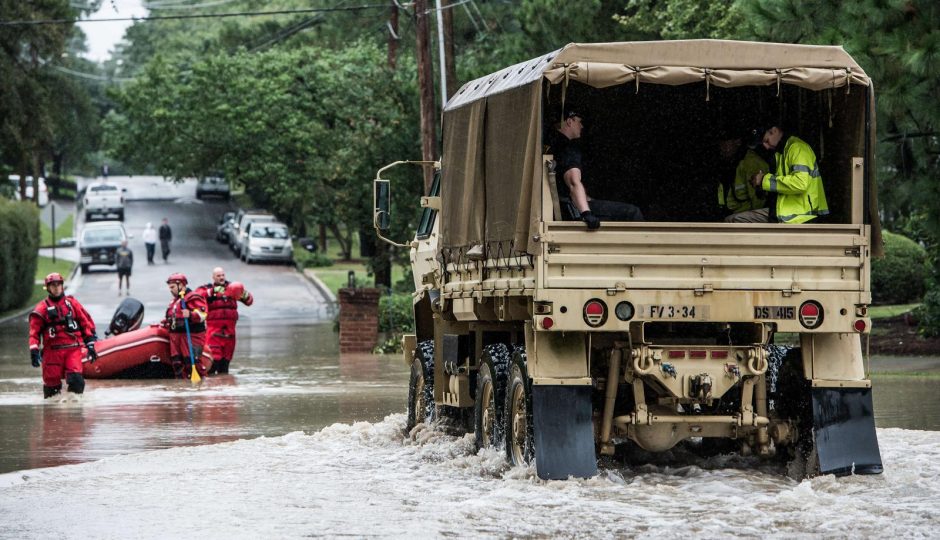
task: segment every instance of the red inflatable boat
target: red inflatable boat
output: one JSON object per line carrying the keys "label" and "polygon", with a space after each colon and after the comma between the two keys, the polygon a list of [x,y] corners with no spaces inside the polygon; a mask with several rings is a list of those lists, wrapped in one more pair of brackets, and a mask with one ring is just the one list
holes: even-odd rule
{"label": "red inflatable boat", "polygon": [[[93,365],[83,357],[83,374],[85,378],[92,379],[115,378],[173,378],[173,373],[169,358],[169,344],[168,331],[157,324],[136,330],[128,331],[99,340],[94,344],[99,357]],[[204,350],[200,359],[204,367],[208,370],[213,362],[209,350]]]}

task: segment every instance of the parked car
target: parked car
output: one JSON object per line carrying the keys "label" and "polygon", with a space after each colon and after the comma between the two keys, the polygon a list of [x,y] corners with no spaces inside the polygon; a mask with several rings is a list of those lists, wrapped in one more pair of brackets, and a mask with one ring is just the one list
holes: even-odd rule
{"label": "parked car", "polygon": [[216,240],[222,243],[228,243],[230,234],[232,234],[235,212],[225,212],[220,219],[218,225],[217,225]]}
{"label": "parked car", "polygon": [[111,221],[90,222],[84,226],[79,234],[80,266],[82,273],[86,273],[91,265],[114,265],[116,260],[116,251],[123,241],[133,237],[127,234],[121,221]]}
{"label": "parked car", "polygon": [[[38,206],[45,207],[49,201],[49,197],[47,185],[45,179],[41,177],[39,179],[39,189]],[[21,197],[20,186],[20,175],[13,174],[8,176],[8,180],[13,189],[13,198],[19,201]],[[34,198],[33,191],[33,176],[26,176],[26,198],[31,200]]]}
{"label": "parked car", "polygon": [[105,218],[112,215],[116,215],[119,221],[123,221],[125,209],[124,189],[120,188],[116,185],[104,182],[98,182],[88,186],[83,199],[83,205],[86,221],[90,221],[94,215],[101,216]]}
{"label": "parked car", "polygon": [[230,247],[236,255],[240,257],[245,237],[244,231],[247,224],[252,221],[275,221],[275,216],[264,210],[240,210],[235,214],[232,237],[230,241]]}
{"label": "parked car", "polygon": [[267,221],[252,221],[247,224],[245,229],[246,237],[242,253],[242,260],[249,264],[258,261],[278,261],[290,264],[293,260],[293,248],[288,227],[284,223]]}
{"label": "parked car", "polygon": [[201,199],[207,196],[219,197],[228,200],[231,195],[231,190],[229,184],[224,178],[215,176],[208,176],[200,179],[197,184],[196,191],[196,195],[197,199]]}

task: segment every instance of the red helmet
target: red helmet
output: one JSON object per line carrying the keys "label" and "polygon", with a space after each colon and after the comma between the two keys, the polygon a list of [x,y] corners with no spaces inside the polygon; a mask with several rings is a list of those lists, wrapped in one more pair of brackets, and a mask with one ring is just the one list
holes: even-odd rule
{"label": "red helmet", "polygon": [[61,283],[65,282],[61,274],[57,272],[54,272],[49,274],[45,277],[44,284],[47,286],[56,282]]}
{"label": "red helmet", "polygon": [[239,282],[231,282],[227,287],[225,292],[226,296],[236,299],[240,299],[244,293],[245,289],[243,284]]}
{"label": "red helmet", "polygon": [[179,282],[184,286],[188,285],[188,281],[185,275],[181,273],[172,273],[167,279],[167,283]]}

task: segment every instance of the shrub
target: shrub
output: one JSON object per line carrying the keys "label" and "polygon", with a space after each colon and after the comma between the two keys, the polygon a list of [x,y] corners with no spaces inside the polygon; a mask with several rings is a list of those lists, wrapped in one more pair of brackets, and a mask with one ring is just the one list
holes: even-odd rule
{"label": "shrub", "polygon": [[297,265],[301,268],[324,267],[332,266],[334,261],[321,252],[311,252],[301,248],[294,250],[294,258]]}
{"label": "shrub", "polygon": [[410,294],[391,294],[380,297],[379,306],[379,331],[400,334],[413,331],[414,327],[414,321],[412,297]]}
{"label": "shrub", "polygon": [[22,306],[32,295],[37,265],[39,237],[39,228],[38,209],[30,202],[14,202],[0,199],[0,311]]}
{"label": "shrub", "polygon": [[871,285],[874,304],[884,305],[917,302],[924,296],[926,279],[928,275],[927,257],[925,249],[907,237],[885,231],[883,233],[885,244],[885,255],[883,259],[872,259]]}
{"label": "shrub", "polygon": [[940,288],[932,287],[925,294],[921,305],[914,311],[914,315],[919,323],[919,332],[926,337],[936,337],[940,336]]}
{"label": "shrub", "polygon": [[383,332],[387,335],[387,339],[377,345],[372,352],[380,354],[384,354],[400,352],[401,348],[401,338],[402,334],[414,331],[413,307],[411,294],[389,294],[381,297],[379,304],[379,332]]}

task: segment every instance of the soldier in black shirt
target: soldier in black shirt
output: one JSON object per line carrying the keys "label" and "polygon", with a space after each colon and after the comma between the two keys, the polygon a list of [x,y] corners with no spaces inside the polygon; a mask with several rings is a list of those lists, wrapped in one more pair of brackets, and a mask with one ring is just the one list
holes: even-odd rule
{"label": "soldier in black shirt", "polygon": [[568,200],[580,214],[580,219],[586,223],[589,230],[599,229],[600,221],[644,221],[642,213],[635,205],[619,202],[594,199],[588,195],[582,181],[582,152],[578,142],[583,128],[583,117],[575,111],[569,110],[564,113],[564,119],[555,132],[551,134],[548,152],[552,154],[556,162],[556,179],[559,197]]}

